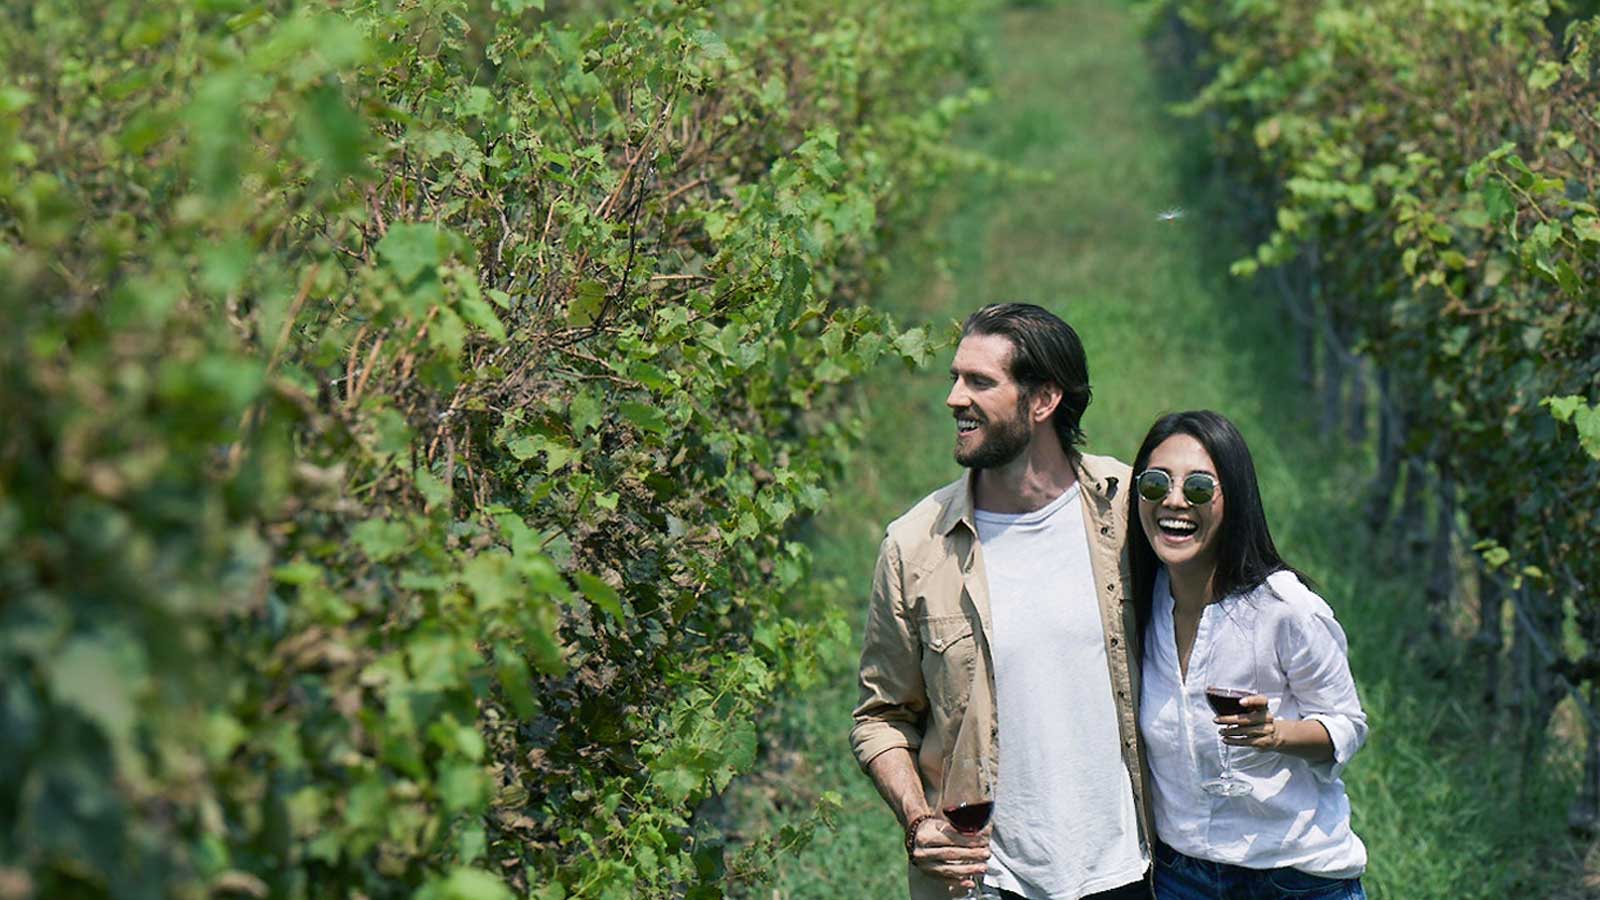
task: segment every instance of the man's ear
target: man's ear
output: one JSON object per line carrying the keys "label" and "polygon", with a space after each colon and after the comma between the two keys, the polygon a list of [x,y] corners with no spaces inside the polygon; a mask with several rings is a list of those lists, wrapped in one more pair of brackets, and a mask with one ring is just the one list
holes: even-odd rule
{"label": "man's ear", "polygon": [[1055,384],[1045,384],[1035,388],[1030,399],[1030,412],[1032,419],[1036,424],[1048,421],[1054,414],[1063,398],[1063,390]]}

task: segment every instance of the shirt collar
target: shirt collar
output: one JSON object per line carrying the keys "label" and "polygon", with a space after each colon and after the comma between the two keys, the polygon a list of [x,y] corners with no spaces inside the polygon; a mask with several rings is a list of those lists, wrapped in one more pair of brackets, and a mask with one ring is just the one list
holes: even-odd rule
{"label": "shirt collar", "polygon": [[[965,525],[971,532],[976,533],[973,514],[975,509],[974,493],[976,470],[968,469],[963,474],[959,487],[946,505],[938,525],[938,533],[947,536],[959,525]],[[1091,457],[1080,456],[1075,465],[1075,472],[1084,496],[1093,498],[1097,505],[1107,507],[1116,499],[1119,479],[1115,476],[1104,476],[1098,471],[1099,467]]]}
{"label": "shirt collar", "polygon": [[975,469],[966,469],[957,489],[946,505],[937,527],[940,535],[948,536],[958,525],[966,525],[969,530],[975,532],[973,521],[973,514],[975,507],[973,495],[975,484]]}

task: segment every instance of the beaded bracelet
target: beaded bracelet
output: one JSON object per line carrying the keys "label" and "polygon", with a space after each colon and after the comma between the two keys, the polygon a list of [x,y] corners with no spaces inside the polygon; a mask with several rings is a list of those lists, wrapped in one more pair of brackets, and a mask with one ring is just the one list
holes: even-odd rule
{"label": "beaded bracelet", "polygon": [[916,816],[911,820],[906,829],[905,848],[909,858],[914,852],[917,831],[922,823],[928,820],[938,818],[936,813],[929,812]]}

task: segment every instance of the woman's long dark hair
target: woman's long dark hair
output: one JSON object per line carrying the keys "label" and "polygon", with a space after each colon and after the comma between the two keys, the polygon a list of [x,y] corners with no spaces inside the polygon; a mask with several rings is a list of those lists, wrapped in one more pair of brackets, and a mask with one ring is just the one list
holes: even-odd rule
{"label": "woman's long dark hair", "polygon": [[[1274,572],[1287,569],[1309,585],[1305,577],[1282,561],[1268,528],[1252,458],[1242,435],[1226,416],[1207,410],[1170,413],[1156,420],[1144,439],[1132,465],[1135,476],[1144,471],[1155,448],[1173,435],[1186,434],[1199,442],[1214,463],[1224,504],[1213,585],[1217,598],[1257,588]],[[1142,526],[1139,511],[1140,498],[1137,489],[1129,491],[1129,551],[1134,602],[1141,636],[1151,614],[1155,577],[1160,564]]]}

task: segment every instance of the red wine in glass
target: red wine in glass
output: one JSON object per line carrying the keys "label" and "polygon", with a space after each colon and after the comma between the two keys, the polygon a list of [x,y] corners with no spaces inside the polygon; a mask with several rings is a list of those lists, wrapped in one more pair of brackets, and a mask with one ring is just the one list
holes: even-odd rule
{"label": "red wine in glass", "polygon": [[1216,714],[1220,716],[1246,715],[1246,710],[1241,701],[1252,694],[1247,690],[1212,687],[1207,687],[1205,692],[1207,701]]}
{"label": "red wine in glass", "polygon": [[991,816],[993,805],[992,801],[984,801],[947,808],[943,810],[946,817],[959,832],[966,834],[975,834],[983,829]]}

